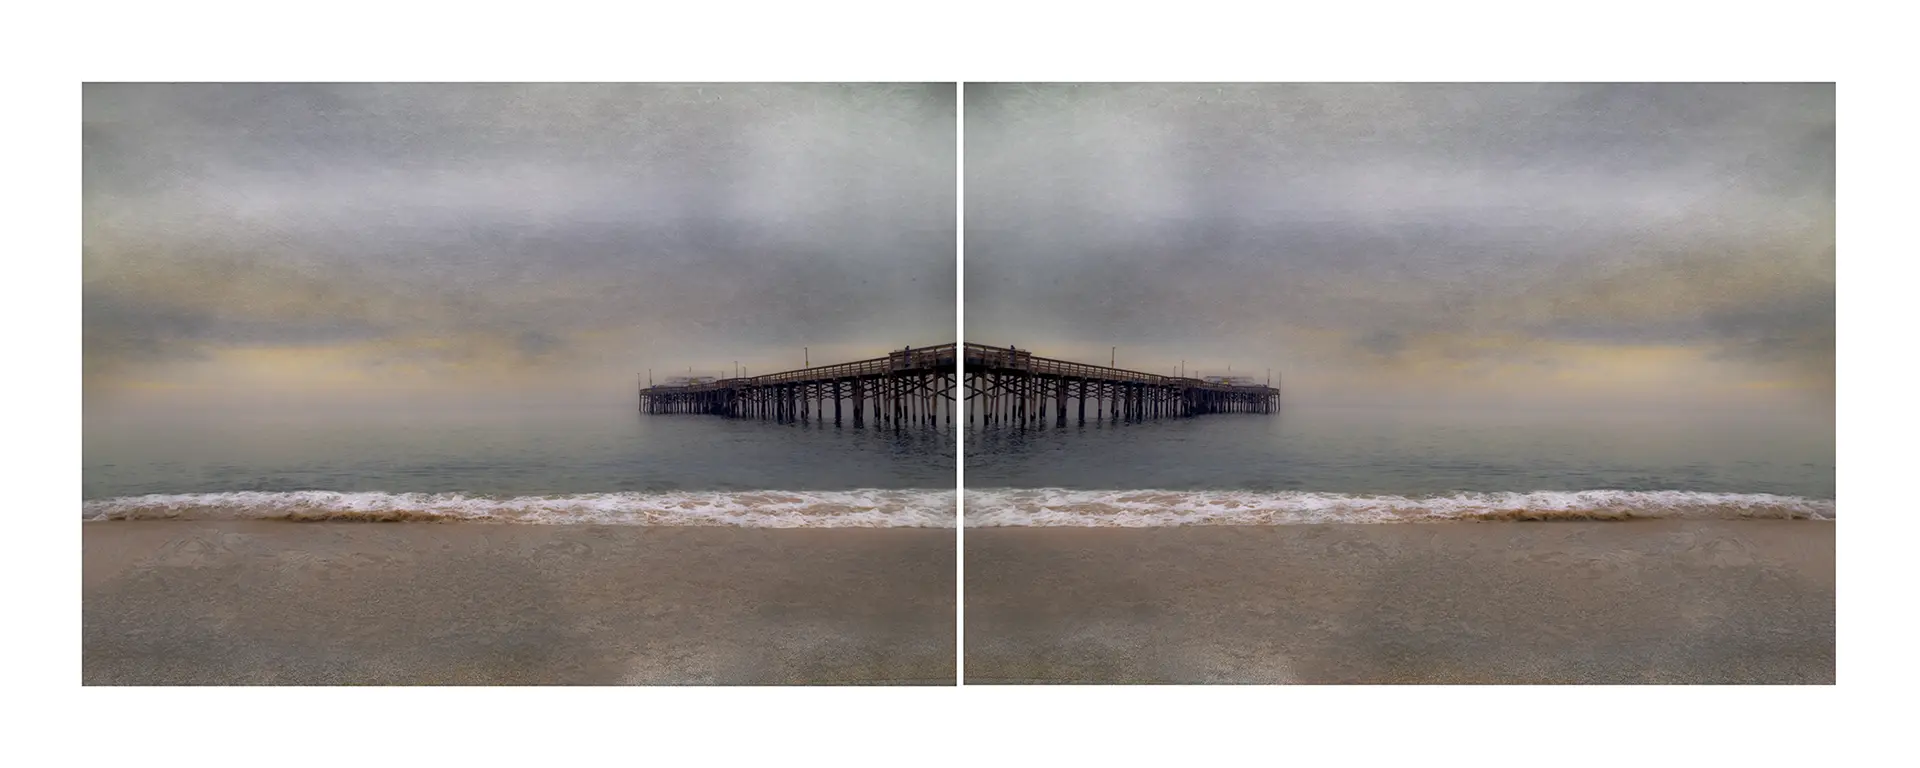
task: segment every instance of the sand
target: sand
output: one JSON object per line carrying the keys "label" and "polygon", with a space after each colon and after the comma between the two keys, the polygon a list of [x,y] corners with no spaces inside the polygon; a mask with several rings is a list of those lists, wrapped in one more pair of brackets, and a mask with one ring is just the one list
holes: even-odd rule
{"label": "sand", "polygon": [[83,682],[87,684],[495,684],[950,684],[955,680],[954,532],[949,529],[767,529],[421,523],[157,522],[83,524]]}
{"label": "sand", "polygon": [[965,678],[974,683],[1830,683],[1835,677],[1835,523],[1803,521],[1467,523],[1122,529],[1058,528],[970,528],[966,533]]}

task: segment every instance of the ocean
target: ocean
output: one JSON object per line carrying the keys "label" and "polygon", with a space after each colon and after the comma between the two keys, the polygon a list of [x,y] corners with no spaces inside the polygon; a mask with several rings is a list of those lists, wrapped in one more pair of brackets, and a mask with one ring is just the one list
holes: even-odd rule
{"label": "ocean", "polygon": [[1292,406],[1275,415],[1219,414],[1138,422],[970,430],[964,439],[966,526],[1160,526],[1471,520],[1695,518],[1834,519],[1834,422],[1819,416],[1502,411],[1493,409],[1441,411]]}
{"label": "ocean", "polygon": [[[645,415],[615,404],[468,411],[224,414],[139,419],[89,413],[83,449],[83,519],[364,519],[785,527],[954,526],[954,435],[950,428],[894,429],[738,420],[698,415]],[[1831,420],[1483,411],[1427,411],[1295,406],[1273,415],[1223,414],[1128,423],[965,430],[967,526],[1139,526],[1501,519],[1763,518],[1829,520],[1835,517],[1834,431]]]}
{"label": "ocean", "polygon": [[305,413],[220,412],[134,417],[101,410],[87,413],[83,447],[83,519],[473,520],[498,522],[805,527],[953,527],[954,438],[945,428],[877,429],[814,423],[790,425],[698,415],[647,415],[628,404],[454,410]]}

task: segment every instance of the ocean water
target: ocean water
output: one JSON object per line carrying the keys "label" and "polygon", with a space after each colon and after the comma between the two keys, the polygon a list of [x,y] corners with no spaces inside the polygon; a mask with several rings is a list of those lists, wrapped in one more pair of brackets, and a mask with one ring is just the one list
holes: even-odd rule
{"label": "ocean water", "polygon": [[[778,424],[695,415],[648,415],[612,405],[366,413],[207,413],[135,418],[88,412],[83,447],[83,519],[220,518],[419,520],[798,527],[954,525],[954,435],[949,429],[887,429]],[[1832,420],[1482,411],[1437,412],[1294,407],[1276,415],[1223,414],[1132,423],[965,430],[967,526],[1123,526],[1676,517],[1834,519],[1834,436]]]}
{"label": "ocean water", "polygon": [[640,414],[630,404],[433,412],[403,411],[319,414],[210,412],[161,418],[88,412],[83,443],[83,519],[226,518],[413,520],[459,519],[510,522],[804,527],[954,525],[954,440],[950,430],[925,428],[902,430],[783,424],[706,416]]}
{"label": "ocean water", "polygon": [[1718,414],[1608,414],[1567,412],[1451,411],[1293,407],[1274,415],[1218,414],[1189,418],[1021,429],[973,429],[964,436],[967,526],[1047,525],[1114,526],[1542,519],[1619,519],[1672,517],[1834,519],[1834,433],[1831,418]]}

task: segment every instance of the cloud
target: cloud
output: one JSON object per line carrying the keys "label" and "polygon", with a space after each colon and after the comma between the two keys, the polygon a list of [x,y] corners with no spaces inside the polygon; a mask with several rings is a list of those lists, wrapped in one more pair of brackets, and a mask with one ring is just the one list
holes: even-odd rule
{"label": "cloud", "polygon": [[1790,375],[1806,390],[1831,392],[1833,335],[1833,93],[1831,85],[1336,85],[992,85],[967,88],[967,264],[968,336],[1096,349],[1118,343],[1147,358],[1203,357],[1298,366],[1296,380],[1361,381],[1387,399],[1527,361],[1521,374],[1538,383],[1572,364],[1552,357],[1575,349],[1681,347],[1701,353],[1662,358],[1676,365],[1719,359],[1755,368],[1747,378]]}
{"label": "cloud", "polygon": [[621,372],[717,349],[736,358],[773,346],[842,343],[882,326],[900,333],[949,335],[953,307],[954,111],[951,85],[142,85],[85,87],[83,325],[88,389],[108,389],[237,348],[352,349],[371,365],[428,365],[544,376],[571,369],[582,387]]}

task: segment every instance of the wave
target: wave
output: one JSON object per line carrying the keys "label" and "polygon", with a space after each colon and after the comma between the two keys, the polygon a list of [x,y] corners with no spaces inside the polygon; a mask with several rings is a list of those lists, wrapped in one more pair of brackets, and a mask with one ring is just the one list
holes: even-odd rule
{"label": "wave", "polygon": [[1793,496],[1675,491],[1634,491],[1612,490],[1461,493],[1426,496],[1361,495],[1309,492],[1122,490],[970,489],[966,491],[966,527],[1031,526],[1106,527],[1150,527],[1196,525],[1273,525],[1327,523],[1405,523],[1455,521],[1523,521],[1669,519],[1759,519],[1834,520],[1834,502]]}
{"label": "wave", "polygon": [[863,489],[850,491],[782,491],[611,493],[497,498],[453,493],[411,493],[308,491],[163,494],[83,501],[83,518],[88,521],[139,520],[259,520],[403,522],[485,522],[539,524],[573,524],[797,528],[880,527],[955,527],[956,496],[952,490],[903,490]]}

